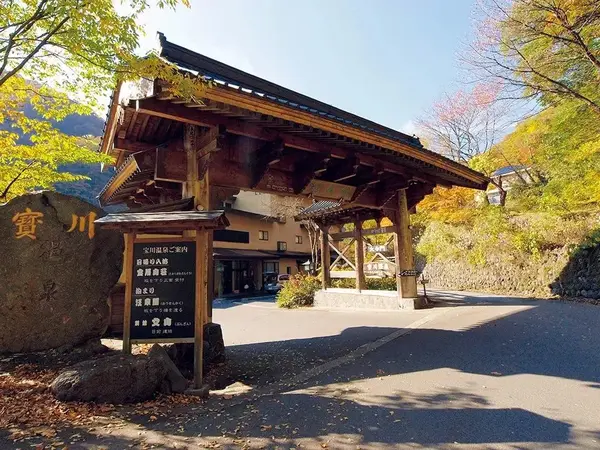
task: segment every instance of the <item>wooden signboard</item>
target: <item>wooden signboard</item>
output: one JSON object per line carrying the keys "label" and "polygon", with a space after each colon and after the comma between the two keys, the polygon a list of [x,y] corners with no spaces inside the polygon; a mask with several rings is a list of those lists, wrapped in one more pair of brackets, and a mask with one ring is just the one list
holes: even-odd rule
{"label": "wooden signboard", "polygon": [[316,198],[323,199],[341,200],[350,201],[356,190],[354,186],[337,183],[321,180],[313,179],[305,188],[302,193],[306,195],[311,195]]}
{"label": "wooden signboard", "polygon": [[[123,351],[130,354],[133,343],[194,343],[194,384],[197,389],[202,386],[203,334],[205,319],[205,311],[208,307],[208,287],[211,275],[209,270],[207,236],[215,230],[225,229],[230,224],[222,211],[172,211],[111,214],[94,222],[107,229],[123,230],[125,239],[125,278],[126,282],[123,329]],[[150,234],[183,233],[182,237],[138,237],[140,233]]]}
{"label": "wooden signboard", "polygon": [[196,270],[196,242],[183,240],[165,241],[156,242],[134,242],[133,254],[130,333],[131,343],[171,342],[194,342],[195,326]]}

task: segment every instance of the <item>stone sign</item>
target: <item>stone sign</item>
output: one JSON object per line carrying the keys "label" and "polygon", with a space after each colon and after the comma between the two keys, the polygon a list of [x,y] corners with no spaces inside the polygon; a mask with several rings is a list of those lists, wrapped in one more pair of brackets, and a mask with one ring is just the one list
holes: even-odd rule
{"label": "stone sign", "polygon": [[0,352],[28,352],[79,344],[91,338],[101,336],[107,326],[108,316],[108,294],[120,277],[123,253],[122,236],[117,232],[95,229],[94,220],[104,214],[102,210],[78,198],[48,191],[18,197],[0,207],[0,319]]}
{"label": "stone sign", "polygon": [[169,341],[175,339],[189,339],[193,343],[194,333],[195,289],[195,270],[196,244],[192,241],[163,242],[135,243],[133,251],[132,290],[130,333],[130,339],[135,342],[144,341]]}

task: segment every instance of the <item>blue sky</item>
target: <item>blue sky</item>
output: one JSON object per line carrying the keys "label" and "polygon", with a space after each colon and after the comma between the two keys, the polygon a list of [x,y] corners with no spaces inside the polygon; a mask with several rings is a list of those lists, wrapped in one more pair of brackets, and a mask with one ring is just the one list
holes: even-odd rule
{"label": "blue sky", "polygon": [[457,54],[469,37],[473,0],[304,0],[300,1],[250,0],[192,0],[192,9],[181,7],[174,12],[153,10],[143,17],[146,33],[143,45],[147,49],[155,44],[155,32],[162,31],[173,42],[271,81],[393,128],[413,133],[412,123],[443,93],[458,87],[461,76]]}

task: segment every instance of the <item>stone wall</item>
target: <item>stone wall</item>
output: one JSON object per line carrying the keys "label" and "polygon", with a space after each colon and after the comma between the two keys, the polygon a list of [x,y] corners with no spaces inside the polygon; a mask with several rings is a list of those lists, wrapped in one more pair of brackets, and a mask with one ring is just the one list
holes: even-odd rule
{"label": "stone wall", "polygon": [[428,286],[441,289],[478,291],[517,295],[541,297],[559,296],[580,297],[600,299],[600,246],[580,250],[570,253],[566,247],[550,251],[541,256],[509,261],[490,255],[485,265],[481,266],[472,265],[464,258],[448,261],[433,261],[426,264],[423,271],[424,275],[429,281]]}
{"label": "stone wall", "polygon": [[366,290],[359,293],[356,289],[330,288],[326,290],[318,290],[315,294],[314,303],[313,307],[330,308],[369,309],[384,310],[410,310],[417,309],[422,306],[422,299],[400,299],[395,291],[370,291]]}

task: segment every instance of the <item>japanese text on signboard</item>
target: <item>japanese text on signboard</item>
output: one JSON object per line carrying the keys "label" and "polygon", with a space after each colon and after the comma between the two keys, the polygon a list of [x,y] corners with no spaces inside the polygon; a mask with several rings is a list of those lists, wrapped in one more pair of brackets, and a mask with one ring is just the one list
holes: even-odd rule
{"label": "japanese text on signboard", "polygon": [[195,272],[195,242],[179,242],[169,243],[134,243],[131,317],[131,340],[150,340],[194,338]]}

